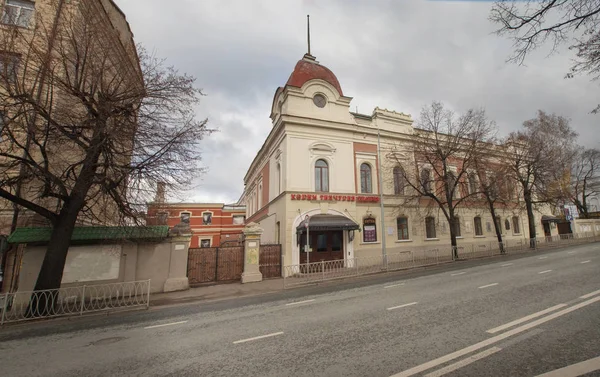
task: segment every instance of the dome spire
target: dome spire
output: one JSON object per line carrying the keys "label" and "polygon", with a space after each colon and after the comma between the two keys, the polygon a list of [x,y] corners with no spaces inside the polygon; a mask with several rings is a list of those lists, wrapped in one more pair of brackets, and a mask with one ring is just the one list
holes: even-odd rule
{"label": "dome spire", "polygon": [[307,54],[304,55],[304,58],[310,61],[314,61],[317,59],[312,55],[311,54],[310,35],[310,15],[307,15],[307,38],[308,50]]}

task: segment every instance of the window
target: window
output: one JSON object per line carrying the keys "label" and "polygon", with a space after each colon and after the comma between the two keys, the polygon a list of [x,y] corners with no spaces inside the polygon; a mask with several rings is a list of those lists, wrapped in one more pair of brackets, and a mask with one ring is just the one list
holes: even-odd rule
{"label": "window", "polygon": [[2,16],[2,23],[24,27],[29,27],[34,13],[35,8],[35,4],[33,1],[19,0],[6,0],[4,8],[4,12]]}
{"label": "window", "polygon": [[405,217],[400,217],[398,218],[397,219],[397,228],[398,240],[409,240],[408,219]]}
{"label": "window", "polygon": [[20,60],[19,56],[17,55],[6,53],[0,53],[0,81],[5,82],[14,83],[16,80],[18,68]]}
{"label": "window", "polygon": [[167,225],[167,222],[169,214],[166,212],[158,212],[157,215],[158,225]]}
{"label": "window", "polygon": [[430,175],[431,177],[431,172],[430,170],[425,168],[421,171],[420,176],[420,183],[424,192],[426,193],[430,193],[431,191],[431,182]]}
{"label": "window", "polygon": [[263,190],[262,183],[260,183],[258,187],[257,204],[257,210],[262,208],[262,200]]}
{"label": "window", "polygon": [[335,233],[331,233],[332,241],[331,245],[331,249],[332,251],[337,252],[342,251],[342,239],[343,235],[342,232],[333,232]]}
{"label": "window", "polygon": [[327,102],[327,98],[324,95],[320,94],[316,94],[313,98],[313,102],[316,106],[320,108],[324,108]]}
{"label": "window", "polygon": [[506,219],[505,222],[505,230],[508,230],[506,231],[510,230],[510,223],[509,219]]}
{"label": "window", "polygon": [[376,219],[372,217],[368,217],[368,218],[363,219],[363,242],[377,242]]}
{"label": "window", "polygon": [[187,224],[191,223],[190,222],[191,213],[187,212],[182,212],[180,215],[180,219],[181,223]]}
{"label": "window", "polygon": [[397,195],[404,195],[405,185],[404,176],[404,172],[402,168],[398,166],[393,169],[394,189],[394,194]]}
{"label": "window", "polygon": [[472,173],[468,175],[468,194],[470,194],[471,195],[476,193],[477,191],[477,177],[475,173]]}
{"label": "window", "polygon": [[202,214],[203,224],[204,225],[211,225],[212,221],[212,213],[210,212],[205,212]]}
{"label": "window", "polygon": [[455,217],[454,224],[454,233],[456,237],[461,237],[461,228],[460,219],[459,217]]}
{"label": "window", "polygon": [[276,181],[277,187],[277,194],[280,194],[281,192],[281,165],[279,162],[277,165],[277,183]]}
{"label": "window", "polygon": [[329,192],[329,186],[328,165],[326,161],[320,159],[315,162],[315,191],[320,192]]}
{"label": "window", "polygon": [[234,215],[232,221],[233,225],[243,225],[245,221],[245,216],[241,215]]}
{"label": "window", "polygon": [[451,171],[450,170],[447,174],[448,185],[448,189],[451,193],[451,198],[456,198],[457,196],[458,187],[457,182],[457,178],[455,173]]}
{"label": "window", "polygon": [[201,239],[200,242],[200,247],[203,248],[210,248],[211,246],[211,239]]}
{"label": "window", "polygon": [[500,216],[496,216],[495,221],[495,222],[497,226],[498,232],[499,230],[501,234],[502,232],[502,224]]}
{"label": "window", "polygon": [[364,163],[360,166],[361,188],[361,193],[372,193],[372,179],[371,168],[369,164],[365,163]]}
{"label": "window", "polygon": [[281,229],[280,223],[278,220],[276,223],[276,243],[280,244],[280,227]]}
{"label": "window", "polygon": [[321,234],[317,234],[316,249],[317,252],[325,252],[328,250],[327,243],[327,233],[319,233]]}
{"label": "window", "polygon": [[428,217],[425,219],[426,231],[426,238],[428,239],[432,239],[436,238],[436,234],[435,219],[434,217]]}
{"label": "window", "polygon": [[513,228],[513,232],[516,234],[520,234],[520,226],[519,217],[515,216],[513,217],[512,218]]}
{"label": "window", "polygon": [[475,235],[478,236],[483,236],[482,220],[481,217],[475,217],[474,220]]}

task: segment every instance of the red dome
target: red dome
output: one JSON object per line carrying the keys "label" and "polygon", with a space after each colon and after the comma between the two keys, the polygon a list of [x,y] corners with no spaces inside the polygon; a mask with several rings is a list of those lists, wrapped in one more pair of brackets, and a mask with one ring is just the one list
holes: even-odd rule
{"label": "red dome", "polygon": [[339,82],[333,72],[326,67],[321,65],[314,61],[314,57],[307,57],[306,54],[304,59],[299,60],[294,69],[287,82],[287,85],[301,88],[307,81],[314,79],[320,79],[325,81],[335,87],[341,96],[344,96]]}

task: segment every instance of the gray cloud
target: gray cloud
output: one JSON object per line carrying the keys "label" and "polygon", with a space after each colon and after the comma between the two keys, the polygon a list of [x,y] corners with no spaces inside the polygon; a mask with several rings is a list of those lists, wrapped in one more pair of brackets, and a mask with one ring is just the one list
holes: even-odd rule
{"label": "gray cloud", "polygon": [[491,34],[495,27],[487,19],[491,3],[443,1],[341,1],[299,0],[295,1],[173,0],[167,8],[162,0],[115,0],[127,16],[138,41],[183,71],[195,76],[206,94],[198,110],[199,118],[208,117],[211,125],[221,130],[203,141],[203,164],[210,170],[197,180],[198,187],[187,195],[186,200],[231,202],[237,200],[243,189],[243,175],[271,128],[269,116],[272,97],[277,87],[285,83],[296,63],[306,51],[305,14],[311,14],[312,53],[337,75],[345,95],[353,97],[352,108],[368,114],[377,106],[413,114],[416,119],[421,107],[439,99],[458,112],[473,107],[483,107],[498,124],[501,136],[519,128],[524,120],[534,117],[538,108],[570,117],[583,145],[597,147],[600,140],[594,130],[599,118],[588,113],[598,104],[598,86],[586,77],[563,79],[574,56],[565,49],[547,58],[548,50],[541,50],[530,56],[525,67],[504,63],[511,51],[511,42]]}

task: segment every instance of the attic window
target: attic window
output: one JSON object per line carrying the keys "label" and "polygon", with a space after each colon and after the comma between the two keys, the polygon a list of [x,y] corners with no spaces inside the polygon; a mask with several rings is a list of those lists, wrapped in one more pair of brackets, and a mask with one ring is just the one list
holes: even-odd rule
{"label": "attic window", "polygon": [[327,102],[327,98],[324,95],[320,94],[316,94],[313,98],[313,102],[316,106],[320,108],[324,108]]}

